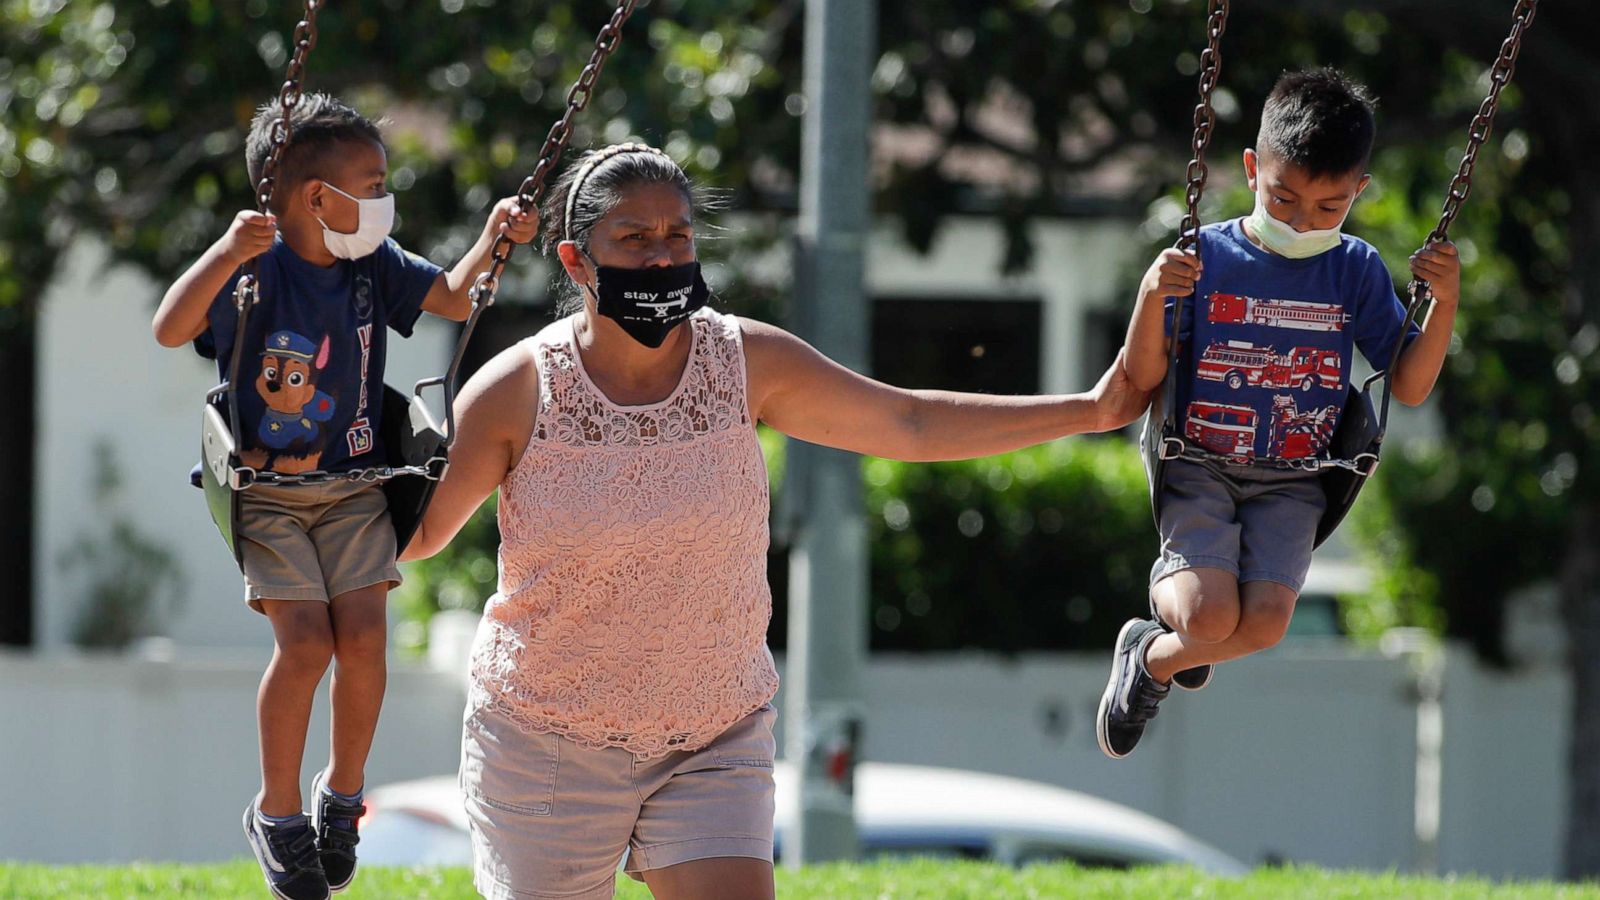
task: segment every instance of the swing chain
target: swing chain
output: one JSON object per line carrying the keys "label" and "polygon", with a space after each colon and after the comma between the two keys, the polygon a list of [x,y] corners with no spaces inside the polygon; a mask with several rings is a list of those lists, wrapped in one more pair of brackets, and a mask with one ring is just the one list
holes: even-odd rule
{"label": "swing chain", "polygon": [[[570,137],[574,117],[589,105],[593,90],[602,69],[620,42],[622,25],[632,16],[639,0],[619,0],[611,17],[597,35],[593,52],[577,81],[568,92],[564,115],[550,128],[535,167],[518,188],[518,203],[524,212],[536,212],[544,194],[549,173],[554,169]],[[489,270],[478,275],[471,293],[474,304],[492,305],[501,277],[515,245],[506,234],[497,235],[491,251],[492,264]]]}
{"label": "swing chain", "polygon": [[1198,251],[1200,221],[1199,206],[1208,177],[1205,155],[1216,123],[1216,115],[1212,105],[1212,94],[1220,79],[1221,67],[1220,41],[1225,30],[1229,10],[1227,0],[1209,0],[1207,30],[1208,44],[1200,57],[1199,104],[1195,107],[1193,117],[1194,131],[1191,144],[1192,156],[1186,172],[1186,212],[1179,225],[1178,249]]}
{"label": "swing chain", "polygon": [[1502,44],[1490,73],[1490,90],[1473,119],[1468,131],[1468,146],[1458,169],[1450,184],[1448,193],[1438,225],[1429,236],[1428,242],[1441,242],[1447,240],[1447,231],[1471,190],[1471,176],[1480,149],[1489,136],[1497,110],[1501,91],[1512,78],[1526,29],[1531,25],[1536,13],[1538,0],[1517,0],[1513,15],[1514,21],[1509,35]]}
{"label": "swing chain", "polygon": [[435,456],[422,465],[372,467],[341,472],[331,472],[320,470],[291,474],[240,466],[234,468],[230,485],[234,490],[244,490],[259,484],[279,486],[290,485],[317,485],[338,482],[372,484],[383,483],[402,476],[418,476],[433,481],[441,481],[448,467],[445,457]]}
{"label": "swing chain", "polygon": [[[294,49],[278,94],[280,116],[272,125],[270,132],[270,149],[256,187],[257,211],[268,214],[279,164],[292,135],[291,114],[303,96],[302,80],[304,76],[306,59],[317,42],[316,17],[327,0],[305,0],[303,16],[294,29],[292,40]],[[257,262],[252,260],[239,280],[235,294],[235,306],[242,310],[245,305],[253,305],[257,298]]]}

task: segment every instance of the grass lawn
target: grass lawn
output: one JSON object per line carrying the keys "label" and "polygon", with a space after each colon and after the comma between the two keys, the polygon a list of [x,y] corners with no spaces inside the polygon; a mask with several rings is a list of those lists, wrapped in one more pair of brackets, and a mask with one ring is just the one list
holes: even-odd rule
{"label": "grass lawn", "polygon": [[[797,872],[780,869],[777,874],[778,897],[825,900],[925,898],[929,900],[989,900],[993,898],[1253,898],[1268,900],[1288,898],[1393,898],[1427,900],[1434,898],[1592,898],[1600,900],[1600,884],[1499,883],[1467,878],[1432,879],[1323,871],[1310,868],[1263,869],[1243,879],[1218,879],[1179,868],[1142,869],[1130,872],[1081,869],[1066,865],[1034,866],[1019,870],[989,864],[940,860],[911,860],[867,864],[818,866]],[[0,864],[0,899],[62,898],[264,898],[269,896],[253,861],[216,865],[156,865],[55,867],[27,864]],[[351,889],[340,896],[341,900],[470,900],[476,896],[466,869],[364,869]],[[619,876],[617,896],[623,900],[648,900],[648,891],[630,879]]]}

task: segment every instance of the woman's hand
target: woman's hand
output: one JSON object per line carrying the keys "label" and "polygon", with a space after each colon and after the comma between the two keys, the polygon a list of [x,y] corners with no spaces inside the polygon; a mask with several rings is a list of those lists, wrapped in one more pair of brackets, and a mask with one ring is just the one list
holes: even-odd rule
{"label": "woman's hand", "polygon": [[1094,430],[1100,432],[1117,430],[1133,422],[1148,408],[1153,391],[1141,390],[1134,385],[1125,368],[1126,350],[1121,349],[1113,363],[1101,377],[1089,394],[1094,403],[1096,415]]}

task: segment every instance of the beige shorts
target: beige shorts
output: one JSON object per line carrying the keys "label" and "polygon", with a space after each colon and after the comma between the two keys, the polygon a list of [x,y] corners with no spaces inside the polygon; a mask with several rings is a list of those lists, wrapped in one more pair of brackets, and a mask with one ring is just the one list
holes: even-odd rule
{"label": "beige shorts", "polygon": [[565,900],[609,900],[613,895],[616,870],[627,850],[626,872],[639,881],[644,871],[700,859],[727,857],[773,859],[775,710],[768,704],[740,720],[704,748],[641,761],[622,748],[588,749],[556,734],[527,734],[490,707],[470,711],[465,722],[460,779],[473,847],[475,887],[488,900],[559,897]]}
{"label": "beige shorts", "polygon": [[335,480],[321,485],[254,486],[242,493],[239,535],[242,551],[246,602],[259,613],[263,599],[329,601],[335,596],[363,587],[386,582],[392,587],[400,583],[395,536],[390,521],[386,497],[379,484]]}

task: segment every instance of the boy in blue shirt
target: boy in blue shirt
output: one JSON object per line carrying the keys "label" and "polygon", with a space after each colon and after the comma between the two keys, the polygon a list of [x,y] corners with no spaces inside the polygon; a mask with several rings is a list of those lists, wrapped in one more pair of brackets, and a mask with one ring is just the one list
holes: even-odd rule
{"label": "boy in blue shirt", "polygon": [[[473,281],[487,266],[498,234],[524,244],[537,232],[536,216],[511,198],[498,202],[474,247],[449,272],[401,249],[390,237],[394,200],[386,190],[386,153],[377,125],[332,96],[308,93],[293,110],[291,139],[280,161],[270,212],[240,211],[227,231],[169,288],[152,323],[158,342],[174,348],[190,341],[227,376],[237,318],[233,295],[241,264],[259,256],[259,303],[250,314],[238,385],[242,461],[247,466],[284,473],[351,471],[381,465],[386,457],[379,438],[387,328],[409,337],[422,311],[459,321],[469,316]],[[381,485],[337,479],[316,485],[257,485],[242,493],[239,537],[248,605],[267,616],[274,630],[275,652],[261,683],[257,707],[263,787],[244,812],[245,833],[273,894],[286,900],[322,900],[354,879],[364,767],[375,730],[386,679],[386,595],[400,580],[395,539]],[[314,693],[331,660],[336,662],[332,684],[332,743],[329,765],[313,781],[314,806],[310,822],[301,810],[300,766]],[[259,181],[281,109],[270,103],[255,115],[245,149],[251,183]]]}
{"label": "boy in blue shirt", "polygon": [[1430,243],[1410,257],[1412,274],[1430,283],[1432,305],[1422,329],[1402,330],[1405,313],[1386,267],[1373,246],[1339,232],[1352,205],[1371,180],[1366,172],[1375,133],[1373,103],[1366,89],[1331,68],[1283,75],[1266,101],[1256,148],[1244,151],[1244,172],[1257,200],[1252,215],[1202,228],[1199,254],[1166,249],[1145,274],[1127,336],[1126,370],[1136,388],[1155,389],[1167,374],[1171,303],[1182,303],[1175,404],[1184,442],[1207,452],[1205,461],[1170,460],[1160,505],[1161,555],[1151,574],[1152,619],[1132,619],[1121,630],[1097,719],[1097,740],[1106,755],[1120,759],[1132,751],[1173,683],[1195,691],[1209,682],[1214,664],[1269,648],[1283,638],[1310,562],[1316,530],[1326,502],[1316,474],[1283,466],[1285,460],[1326,458],[1350,378],[1351,351],[1358,349],[1376,369],[1387,366],[1397,341],[1407,342],[1391,378],[1393,396],[1408,405],[1419,405],[1432,391],[1449,343],[1459,295],[1460,260],[1450,242]]}

